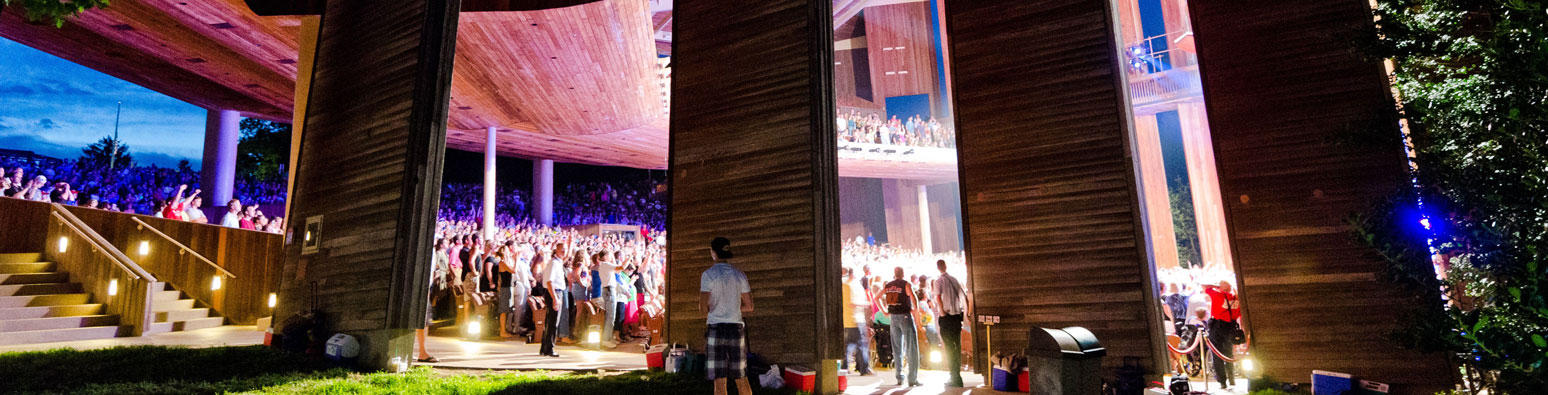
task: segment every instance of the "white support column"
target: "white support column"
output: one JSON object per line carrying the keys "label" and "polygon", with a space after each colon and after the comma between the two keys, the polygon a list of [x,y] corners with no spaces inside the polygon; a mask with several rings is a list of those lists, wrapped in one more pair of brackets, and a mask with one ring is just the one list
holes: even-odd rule
{"label": "white support column", "polygon": [[929,202],[926,185],[921,185],[916,186],[917,192],[917,199],[919,210],[919,218],[921,241],[921,251],[926,254],[933,254],[933,233],[931,227]]}
{"label": "white support column", "polygon": [[209,206],[224,206],[233,196],[238,143],[239,143],[241,117],[239,112],[231,110],[213,110],[208,110],[203,158],[201,169],[201,187],[205,203]]}
{"label": "white support column", "polygon": [[496,214],[495,210],[497,195],[496,175],[497,143],[497,127],[491,126],[486,128],[486,142],[483,175],[484,175],[482,220],[483,236],[487,239],[492,239],[496,231]]}
{"label": "white support column", "polygon": [[553,206],[554,202],[553,179],[553,161],[549,159],[533,160],[532,214],[538,224],[553,225]]}

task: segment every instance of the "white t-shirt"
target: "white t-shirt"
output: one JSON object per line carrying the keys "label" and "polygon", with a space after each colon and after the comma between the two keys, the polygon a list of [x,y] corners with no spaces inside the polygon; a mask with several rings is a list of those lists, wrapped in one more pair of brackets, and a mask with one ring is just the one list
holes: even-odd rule
{"label": "white t-shirt", "polygon": [[186,209],[186,218],[189,222],[200,219],[206,219],[205,214],[199,208],[195,207],[190,207]]}
{"label": "white t-shirt", "polygon": [[740,302],[742,293],[750,293],[750,287],[746,278],[745,274],[725,262],[718,262],[704,272],[701,276],[701,291],[710,293],[707,323],[711,325],[725,323],[743,324]]}

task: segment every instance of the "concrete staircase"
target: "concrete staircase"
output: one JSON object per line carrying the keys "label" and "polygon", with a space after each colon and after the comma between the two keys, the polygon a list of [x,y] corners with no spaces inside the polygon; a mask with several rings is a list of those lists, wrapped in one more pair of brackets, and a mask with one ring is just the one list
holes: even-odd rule
{"label": "concrete staircase", "polygon": [[67,273],[55,271],[55,263],[43,262],[41,253],[23,253],[19,254],[0,254],[0,345],[55,342],[98,339],[132,335],[132,327],[119,324],[119,316],[103,314],[104,305],[92,302],[91,295],[84,292],[81,284],[70,282]]}
{"label": "concrete staircase", "polygon": [[178,331],[188,331],[207,328],[218,327],[224,324],[224,318],[214,313],[210,308],[198,307],[196,299],[186,298],[182,292],[175,289],[169,284],[162,282],[163,290],[153,290],[154,297],[153,310],[155,315],[154,324],[151,325],[150,332],[155,333]]}
{"label": "concrete staircase", "polygon": [[[121,324],[118,316],[104,313],[105,307],[100,303],[93,303],[93,298],[80,283],[71,282],[68,273],[58,272],[55,262],[40,262],[43,258],[41,253],[0,254],[0,345],[41,343],[100,339],[134,335],[131,326]],[[198,302],[163,282],[162,289],[153,290],[154,323],[147,328],[146,333],[186,331],[223,326],[224,318],[215,314],[210,308],[196,306]]]}

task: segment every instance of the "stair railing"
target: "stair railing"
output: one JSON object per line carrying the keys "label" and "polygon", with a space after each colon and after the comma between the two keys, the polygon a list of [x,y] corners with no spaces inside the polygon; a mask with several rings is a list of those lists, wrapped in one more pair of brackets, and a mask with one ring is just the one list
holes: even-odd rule
{"label": "stair railing", "polygon": [[[120,325],[131,326],[133,336],[144,335],[154,321],[154,289],[162,286],[154,275],[145,270],[60,204],[50,204],[53,220],[49,226],[45,256],[69,274],[72,281],[78,282],[93,295],[95,301],[103,304],[105,314],[119,315]],[[72,242],[81,242],[85,245],[71,246]]]}
{"label": "stair railing", "polygon": [[147,230],[151,232],[178,247],[180,255],[186,253],[190,254],[197,259],[214,268],[223,275],[230,278],[235,279],[237,276],[180,242],[162,232],[153,226],[145,222],[138,218],[131,217],[132,220],[138,224],[138,229]]}

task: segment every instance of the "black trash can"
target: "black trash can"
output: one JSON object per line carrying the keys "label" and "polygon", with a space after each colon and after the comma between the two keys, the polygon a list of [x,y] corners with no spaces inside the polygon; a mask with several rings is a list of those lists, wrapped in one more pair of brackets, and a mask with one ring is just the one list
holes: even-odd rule
{"label": "black trash can", "polygon": [[1030,331],[1029,344],[1024,353],[1028,359],[1031,393],[1045,395],[1097,395],[1101,392],[1102,359],[1105,355],[1105,349],[1091,332],[1081,327],[1069,327],[1064,329],[1034,328]]}

